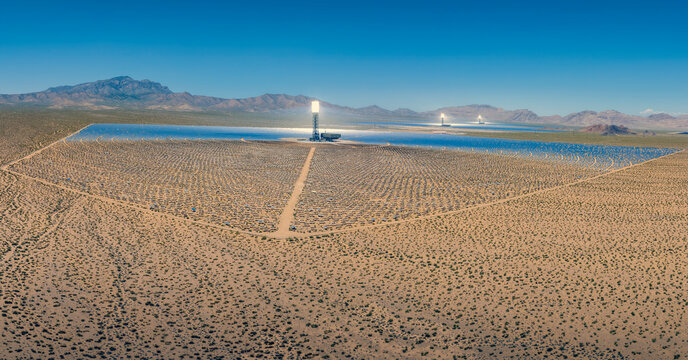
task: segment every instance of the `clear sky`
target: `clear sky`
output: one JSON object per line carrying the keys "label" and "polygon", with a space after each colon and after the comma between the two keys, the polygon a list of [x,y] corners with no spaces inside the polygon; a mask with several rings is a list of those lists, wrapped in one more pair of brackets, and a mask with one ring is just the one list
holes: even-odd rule
{"label": "clear sky", "polygon": [[255,96],[268,92],[309,95],[342,105],[359,107],[374,104],[393,109],[401,106],[422,111],[450,105],[487,104],[511,109],[528,108],[542,115],[580,111],[613,109],[637,115],[647,109],[676,113],[688,113],[688,6],[679,1],[510,1],[348,1],[344,2],[250,1],[226,2],[222,5],[201,1],[12,1],[0,0],[0,93],[22,93],[124,75],[161,82],[173,90],[227,98]]}

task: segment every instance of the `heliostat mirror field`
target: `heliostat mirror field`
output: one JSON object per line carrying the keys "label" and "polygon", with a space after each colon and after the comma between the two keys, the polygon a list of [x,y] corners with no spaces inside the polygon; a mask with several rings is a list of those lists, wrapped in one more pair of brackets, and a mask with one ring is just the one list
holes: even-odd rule
{"label": "heliostat mirror field", "polygon": [[[465,141],[465,146],[482,147],[479,151],[460,151],[451,147],[437,146],[442,139],[432,134],[416,134],[415,142],[425,138],[424,147],[354,144],[309,144],[293,141],[211,140],[215,137],[233,137],[244,132],[218,134],[203,128],[203,139],[174,140],[168,137],[180,129],[189,137],[190,127],[152,127],[153,134],[167,134],[168,138],[152,140],[147,136],[133,140],[95,136],[91,127],[85,135],[76,135],[10,167],[14,171],[68,188],[184,218],[256,233],[274,233],[285,220],[292,234],[315,233],[394,222],[457,211],[574,182],[670,153],[668,149],[601,146],[532,142],[499,141],[495,139],[451,137],[453,141]],[[311,148],[313,152],[300,196],[295,197],[292,214],[280,221]],[[362,131],[360,137],[373,136]]]}

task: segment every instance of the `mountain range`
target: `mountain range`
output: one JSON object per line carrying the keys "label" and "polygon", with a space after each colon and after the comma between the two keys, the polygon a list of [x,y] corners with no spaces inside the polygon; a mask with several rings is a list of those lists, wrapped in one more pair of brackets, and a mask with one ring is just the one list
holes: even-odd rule
{"label": "mountain range", "polygon": [[[255,97],[232,99],[194,95],[187,92],[174,92],[159,83],[148,80],[136,80],[128,76],[121,76],[97,81],[71,86],[62,86],[50,88],[44,91],[24,94],[0,95],[0,104],[11,105],[33,105],[57,108],[114,109],[119,108],[181,111],[262,112],[276,112],[305,111],[315,98],[302,95],[266,94]],[[338,105],[321,100],[321,106],[336,113],[360,117],[414,119],[437,119],[440,113],[445,113],[449,120],[475,120],[479,114],[488,121],[510,123],[522,123],[571,126],[582,127],[596,124],[619,125],[640,129],[688,129],[688,115],[674,116],[662,113],[645,116],[631,115],[612,110],[598,112],[590,111],[583,111],[566,115],[541,116],[527,109],[508,110],[488,105],[471,105],[446,107],[424,113],[402,108],[391,111],[375,105],[361,108],[355,108]]]}

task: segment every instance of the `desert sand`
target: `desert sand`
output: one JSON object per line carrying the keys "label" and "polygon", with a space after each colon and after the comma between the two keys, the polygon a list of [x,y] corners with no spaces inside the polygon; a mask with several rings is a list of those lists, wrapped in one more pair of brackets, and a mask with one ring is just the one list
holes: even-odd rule
{"label": "desert sand", "polygon": [[[678,358],[688,352],[688,322],[685,315],[688,232],[688,154],[684,151],[610,172],[563,162],[461,152],[355,145],[338,147],[303,144],[226,141],[59,142],[44,148],[67,133],[40,135],[41,147],[13,137],[3,157],[0,184],[0,357],[7,358],[440,358]],[[292,218],[296,231],[283,237],[284,220]]]}
{"label": "desert sand", "polygon": [[393,146],[351,145],[346,146],[318,145],[303,143],[230,140],[177,141],[173,140],[107,141],[89,141],[79,140],[54,143],[8,165],[6,171],[98,197],[103,197],[186,218],[229,227],[238,231],[284,237],[290,227],[295,227],[294,236],[389,222],[453,211],[537,191],[599,174],[600,168],[558,159],[547,161],[518,157],[446,150],[442,151]]}

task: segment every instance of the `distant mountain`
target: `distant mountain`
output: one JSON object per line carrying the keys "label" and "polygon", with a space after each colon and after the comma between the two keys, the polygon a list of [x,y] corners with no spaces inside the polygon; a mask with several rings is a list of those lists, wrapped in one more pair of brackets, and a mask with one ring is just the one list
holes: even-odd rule
{"label": "distant mountain", "polygon": [[357,109],[359,114],[363,115],[376,116],[388,116],[393,114],[393,112],[389,110],[380,107],[376,105],[373,105],[369,106]]}
{"label": "distant mountain", "polygon": [[674,120],[677,118],[675,117],[665,113],[655,113],[657,114],[652,114],[648,116],[648,119],[654,121],[673,120]]}
{"label": "distant mountain", "polygon": [[53,88],[40,92],[16,95],[0,95],[0,103],[11,104],[29,104],[49,106],[57,108],[69,107],[100,108],[119,108],[117,107],[176,110],[221,110],[260,111],[267,111],[304,106],[308,105],[312,99],[304,96],[295,96],[279,94],[267,94],[257,97],[241,99],[226,99],[214,97],[192,95],[187,92],[175,93],[165,86],[149,80],[135,80],[127,76],[120,76],[115,78],[71,86],[62,86]]}
{"label": "distant mountain", "polygon": [[148,80],[138,81],[126,76],[71,86],[63,86],[51,88],[41,92],[15,95],[0,95],[0,103],[16,103],[42,105],[57,107],[109,107],[127,105],[137,103],[151,103],[159,101],[174,94],[171,90],[160,84]]}
{"label": "distant mountain", "polygon": [[418,116],[418,113],[410,109],[404,108],[399,108],[395,110],[394,109],[393,113],[398,116],[405,117],[413,117]]}
{"label": "distant mountain", "polygon": [[622,125],[611,125],[597,124],[578,130],[581,132],[591,133],[595,134],[599,134],[605,136],[628,135],[634,135],[653,136],[657,135],[654,132],[647,130],[640,132],[633,131]]}
{"label": "distant mountain", "polygon": [[626,114],[613,110],[598,112],[586,110],[581,112],[573,113],[562,117],[555,115],[556,116],[541,117],[539,122],[549,124],[558,124],[577,127],[584,127],[598,124],[626,126],[626,127],[640,129],[683,129],[688,128],[688,115],[684,115],[677,117],[672,116],[664,113],[651,115],[647,117],[643,116],[631,115]]}
{"label": "distant mountain", "polygon": [[439,117],[440,113],[444,113],[449,119],[453,119],[465,121],[476,121],[479,114],[485,119],[492,122],[528,123],[536,122],[539,118],[538,115],[528,110],[506,110],[488,105],[468,105],[466,106],[445,107],[436,110],[423,113],[432,117]]}
{"label": "distant mountain", "polygon": [[642,118],[625,114],[624,114],[614,110],[609,110],[600,112],[588,111],[584,111],[567,115],[563,117],[561,123],[573,126],[589,126],[595,124],[621,125],[623,124],[627,125],[635,120],[635,118]]}
{"label": "distant mountain", "polygon": [[[26,94],[0,95],[0,104],[23,104],[62,108],[109,109],[118,108],[145,109],[157,109],[179,111],[214,111],[275,112],[304,111],[315,98],[302,95],[266,94],[255,97],[232,99],[194,95],[187,92],[176,93],[159,83],[148,80],[135,80],[128,76],[119,77],[71,86],[62,86],[50,88],[44,91]],[[321,106],[336,114],[350,116],[378,118],[438,119],[440,113],[445,113],[449,121],[474,121],[480,114],[488,122],[523,123],[533,123],[582,127],[598,124],[611,125],[621,125],[632,128],[651,128],[684,129],[688,128],[688,115],[674,116],[663,113],[654,114],[647,117],[624,114],[613,110],[599,112],[584,111],[563,116],[539,116],[528,109],[508,110],[488,105],[473,105],[446,107],[431,111],[419,113],[409,109],[388,110],[376,105],[359,108],[352,108],[321,101]]]}
{"label": "distant mountain", "polygon": [[597,134],[608,136],[611,135],[635,135],[636,133],[630,130],[626,127],[622,125],[616,126],[618,125],[611,125],[597,124],[585,128],[578,131]]}

